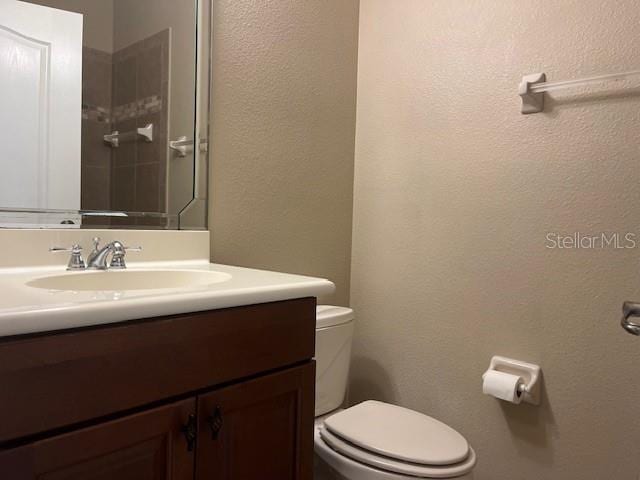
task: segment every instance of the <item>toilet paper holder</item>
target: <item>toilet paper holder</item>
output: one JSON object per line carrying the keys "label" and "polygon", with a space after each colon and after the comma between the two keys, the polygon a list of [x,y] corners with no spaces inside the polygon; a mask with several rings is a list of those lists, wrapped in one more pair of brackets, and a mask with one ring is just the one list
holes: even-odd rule
{"label": "toilet paper holder", "polygon": [[493,356],[490,363],[488,371],[494,370],[522,377],[524,384],[519,388],[523,395],[522,401],[535,405],[540,405],[540,384],[541,368],[537,365],[501,356]]}

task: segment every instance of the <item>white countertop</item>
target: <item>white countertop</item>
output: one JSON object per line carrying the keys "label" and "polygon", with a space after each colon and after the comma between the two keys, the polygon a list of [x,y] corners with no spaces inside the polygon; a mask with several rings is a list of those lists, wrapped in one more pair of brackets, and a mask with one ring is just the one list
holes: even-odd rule
{"label": "white countertop", "polygon": [[[27,282],[46,276],[66,274],[65,267],[0,268],[0,337],[98,325],[130,320],[224,308],[306,297],[315,297],[333,292],[335,288],[333,283],[325,279],[215,264],[199,261],[178,262],[151,262],[129,263],[128,270],[189,270],[222,272],[231,276],[228,280],[203,286],[175,289],[100,291],[49,290],[28,286]],[[85,272],[73,273],[68,275],[83,275]],[[99,274],[109,275],[108,271]]]}

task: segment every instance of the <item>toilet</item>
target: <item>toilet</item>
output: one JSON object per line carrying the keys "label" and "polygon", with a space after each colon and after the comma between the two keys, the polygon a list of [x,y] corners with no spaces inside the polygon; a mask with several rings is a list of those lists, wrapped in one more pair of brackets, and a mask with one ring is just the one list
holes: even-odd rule
{"label": "toilet", "polygon": [[391,480],[446,479],[473,480],[473,469],[476,463],[476,454],[462,435],[447,425],[427,415],[398,406],[372,400],[366,401],[346,409],[342,408],[347,386],[354,326],[354,312],[348,308],[323,305],[317,307],[316,338],[316,395],[314,441],[315,456],[314,465],[314,480]]}

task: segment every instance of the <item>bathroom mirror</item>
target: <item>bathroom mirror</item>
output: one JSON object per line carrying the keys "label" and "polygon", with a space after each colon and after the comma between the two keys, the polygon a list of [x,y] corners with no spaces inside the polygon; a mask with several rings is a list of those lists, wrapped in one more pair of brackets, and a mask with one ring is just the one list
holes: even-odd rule
{"label": "bathroom mirror", "polygon": [[206,177],[208,141],[209,38],[210,6],[206,0],[1,0],[0,5],[0,191],[0,227],[20,227],[206,229]]}

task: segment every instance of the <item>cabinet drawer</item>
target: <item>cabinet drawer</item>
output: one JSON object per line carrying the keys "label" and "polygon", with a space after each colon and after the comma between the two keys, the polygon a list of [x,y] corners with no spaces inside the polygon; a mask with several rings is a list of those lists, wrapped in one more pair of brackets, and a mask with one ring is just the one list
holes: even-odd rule
{"label": "cabinet drawer", "polygon": [[314,355],[315,335],[315,297],[117,324],[111,326],[0,341],[0,444],[15,439],[138,407],[311,359]]}

